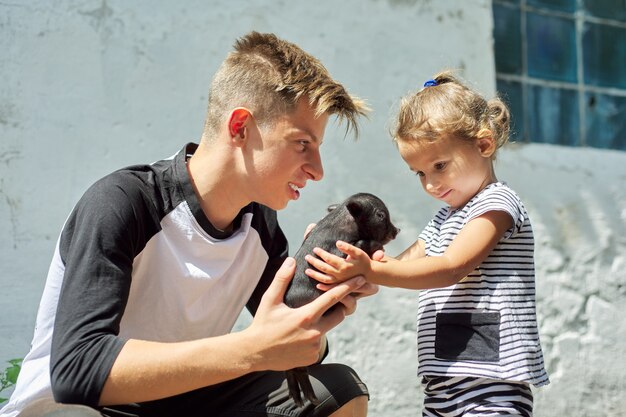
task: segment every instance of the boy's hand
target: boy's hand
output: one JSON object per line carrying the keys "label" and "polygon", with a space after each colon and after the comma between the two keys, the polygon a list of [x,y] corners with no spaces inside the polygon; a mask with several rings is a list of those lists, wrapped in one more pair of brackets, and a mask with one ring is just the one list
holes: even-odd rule
{"label": "boy's hand", "polygon": [[[352,292],[347,296],[340,300],[337,305],[341,304],[345,315],[349,315],[355,312],[357,307],[357,301],[362,298],[374,295],[379,291],[379,286],[376,284],[368,283],[366,282],[363,286],[356,290]],[[323,291],[327,291],[331,289],[338,284],[331,284],[331,285],[319,283],[317,286],[317,288]]]}
{"label": "boy's hand", "polygon": [[293,258],[287,258],[263,296],[252,323],[244,332],[253,335],[248,339],[253,341],[251,350],[256,352],[256,370],[284,370],[317,362],[325,334],[340,323],[351,311],[347,307],[331,309],[334,305],[356,304],[351,294],[361,292],[363,286],[367,285],[362,277],[356,277],[336,285],[316,299],[297,309],[289,308],[282,300],[295,271],[295,263]]}
{"label": "boy's hand", "polygon": [[306,238],[310,233],[316,225],[316,223],[311,223],[306,227],[303,238],[306,239]]}
{"label": "boy's hand", "polygon": [[[309,255],[305,257],[308,263],[313,266],[316,270],[309,268],[305,271],[306,275],[318,281],[323,284],[335,284],[356,276],[364,276],[366,279],[371,271],[371,260],[368,254],[362,250],[354,246],[342,241],[337,241],[337,248],[347,255],[346,259],[328,252],[320,248],[315,248],[313,251],[319,258]],[[374,255],[374,259],[380,260],[383,256],[383,251],[377,251]]]}

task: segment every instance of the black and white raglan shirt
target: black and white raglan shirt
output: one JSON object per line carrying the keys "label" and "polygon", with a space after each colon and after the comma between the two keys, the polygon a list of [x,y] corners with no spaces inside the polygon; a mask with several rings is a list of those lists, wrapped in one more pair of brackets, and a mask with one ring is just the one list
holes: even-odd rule
{"label": "black and white raglan shirt", "polygon": [[419,238],[424,241],[426,256],[441,256],[466,223],[484,213],[495,210],[507,212],[513,220],[513,227],[507,231],[490,254],[473,272],[456,284],[448,287],[421,291],[419,296],[418,319],[418,374],[425,376],[464,376],[526,382],[538,386],[549,383],[539,338],[536,316],[535,297],[534,241],[532,228],[526,210],[516,193],[503,183],[494,183],[489,185],[458,210],[453,210],[449,207],[442,208],[428,224]]}
{"label": "black and white raglan shirt", "polygon": [[1,417],[13,417],[34,399],[55,397],[56,401],[97,405],[103,385],[118,354],[129,338],[165,342],[186,341],[229,333],[245,305],[254,314],[262,296],[288,252],[286,239],[278,224],[275,211],[253,202],[238,214],[233,233],[224,233],[213,227],[204,215],[189,178],[185,162],[198,145],[189,144],[174,157],[150,165],[134,166],[114,172],[95,183],[81,198],[65,223],[52,260],[38,314],[31,350],[24,360],[17,385],[8,405],[0,411]]}

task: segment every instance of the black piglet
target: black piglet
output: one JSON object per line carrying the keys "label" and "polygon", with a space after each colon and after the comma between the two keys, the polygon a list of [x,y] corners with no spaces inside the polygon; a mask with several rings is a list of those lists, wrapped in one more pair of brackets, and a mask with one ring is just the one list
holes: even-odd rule
{"label": "black piglet", "polygon": [[[294,257],[296,261],[296,270],[295,275],[288,288],[284,299],[285,303],[292,308],[296,308],[306,304],[319,296],[323,292],[315,287],[319,282],[307,276],[304,271],[308,268],[312,268],[305,259],[305,255],[310,254],[314,255],[312,251],[314,247],[319,247],[331,253],[344,257],[343,253],[337,249],[336,244],[337,240],[342,240],[362,249],[370,256],[395,237],[399,231],[391,222],[388,210],[384,202],[374,195],[366,193],[360,193],[351,196],[342,203],[329,207],[329,213],[321,220],[316,225],[306,238]],[[310,381],[307,367],[300,367],[286,371],[288,386],[290,395],[296,404],[301,407],[305,404],[301,395],[314,404],[319,404]]]}

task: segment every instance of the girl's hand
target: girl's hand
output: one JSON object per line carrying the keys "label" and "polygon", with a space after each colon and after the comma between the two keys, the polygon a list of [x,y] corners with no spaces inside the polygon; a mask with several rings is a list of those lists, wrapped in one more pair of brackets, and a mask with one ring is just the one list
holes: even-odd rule
{"label": "girl's hand", "polygon": [[[320,248],[314,248],[313,252],[320,258],[317,258],[309,254],[305,258],[316,270],[309,268],[305,271],[306,275],[318,281],[323,284],[335,284],[359,275],[364,276],[366,279],[371,271],[371,260],[368,254],[362,250],[354,246],[342,241],[337,241],[337,248],[349,256],[345,259],[330,253]],[[382,251],[377,251],[375,257],[382,258]]]}

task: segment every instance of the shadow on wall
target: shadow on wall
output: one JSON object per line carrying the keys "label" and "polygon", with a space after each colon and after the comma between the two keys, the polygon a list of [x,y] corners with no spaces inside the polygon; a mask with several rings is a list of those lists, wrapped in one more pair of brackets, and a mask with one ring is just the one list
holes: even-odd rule
{"label": "shadow on wall", "polygon": [[626,154],[622,152],[540,145],[511,146],[503,152],[497,170],[501,179],[508,181],[519,193],[528,209],[535,232],[535,248],[538,315],[541,339],[552,384],[537,391],[537,410],[544,410],[537,414],[549,416],[548,410],[557,410],[568,415],[582,415],[592,409],[603,410],[602,416],[615,415],[626,407],[622,393],[626,385],[626,375],[620,371],[626,363],[626,325],[623,319],[623,306],[626,302],[626,191],[623,186],[626,182]]}

